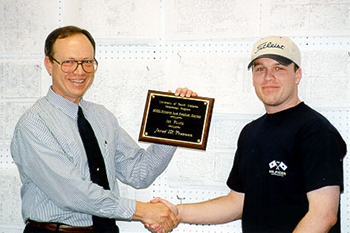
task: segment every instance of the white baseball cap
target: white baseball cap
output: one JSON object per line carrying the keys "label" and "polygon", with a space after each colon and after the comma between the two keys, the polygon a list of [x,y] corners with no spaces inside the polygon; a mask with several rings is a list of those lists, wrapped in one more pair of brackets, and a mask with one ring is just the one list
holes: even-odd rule
{"label": "white baseball cap", "polygon": [[298,47],[291,39],[287,37],[275,36],[268,36],[257,41],[254,45],[252,51],[250,64],[249,62],[248,67],[249,70],[255,60],[261,58],[270,58],[275,60],[279,62],[283,65],[288,65],[293,61],[299,68],[301,63],[301,58],[300,51]]}

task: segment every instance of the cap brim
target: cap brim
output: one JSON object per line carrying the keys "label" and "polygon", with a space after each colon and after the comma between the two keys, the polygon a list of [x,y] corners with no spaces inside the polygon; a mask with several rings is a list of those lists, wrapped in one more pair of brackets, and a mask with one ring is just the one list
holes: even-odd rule
{"label": "cap brim", "polygon": [[253,64],[257,59],[264,58],[269,58],[274,60],[285,66],[287,66],[294,62],[293,61],[289,59],[279,55],[271,54],[266,54],[259,56],[253,59],[248,65],[248,70],[250,69]]}

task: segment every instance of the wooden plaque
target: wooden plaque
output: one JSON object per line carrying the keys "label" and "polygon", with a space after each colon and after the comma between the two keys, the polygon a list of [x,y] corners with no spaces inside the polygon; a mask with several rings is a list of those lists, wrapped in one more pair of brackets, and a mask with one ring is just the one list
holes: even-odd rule
{"label": "wooden plaque", "polygon": [[139,141],[153,142],[157,143],[205,150],[208,136],[214,101],[214,98],[198,97],[193,97],[189,98],[176,96],[172,93],[155,91],[149,90],[143,117],[142,124],[139,136]]}

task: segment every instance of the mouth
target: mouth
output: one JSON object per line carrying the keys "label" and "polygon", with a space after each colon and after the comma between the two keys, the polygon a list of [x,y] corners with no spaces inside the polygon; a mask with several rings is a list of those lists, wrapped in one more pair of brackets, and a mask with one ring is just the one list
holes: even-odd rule
{"label": "mouth", "polygon": [[264,86],[266,87],[262,87],[262,91],[267,94],[268,93],[275,93],[278,89],[279,91],[279,87],[277,86]]}
{"label": "mouth", "polygon": [[280,87],[278,86],[264,86],[261,88],[266,89],[276,89]]}
{"label": "mouth", "polygon": [[69,79],[71,82],[80,84],[85,82],[85,79],[81,80],[71,79]]}

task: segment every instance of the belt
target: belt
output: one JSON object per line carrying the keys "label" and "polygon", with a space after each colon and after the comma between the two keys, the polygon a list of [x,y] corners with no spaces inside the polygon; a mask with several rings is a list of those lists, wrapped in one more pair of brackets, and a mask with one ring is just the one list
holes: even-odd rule
{"label": "belt", "polygon": [[59,223],[42,222],[38,222],[30,220],[28,220],[26,224],[27,225],[36,228],[44,230],[51,230],[49,231],[76,233],[93,233],[94,231],[92,226],[84,227],[80,227],[67,225]]}

